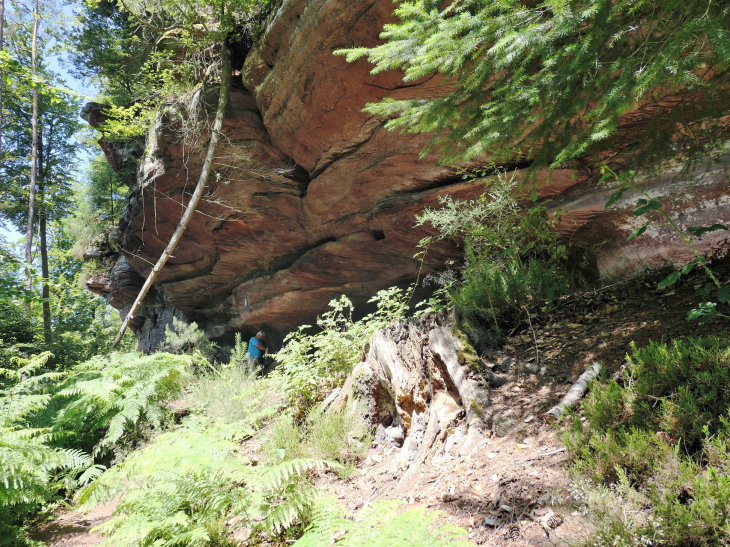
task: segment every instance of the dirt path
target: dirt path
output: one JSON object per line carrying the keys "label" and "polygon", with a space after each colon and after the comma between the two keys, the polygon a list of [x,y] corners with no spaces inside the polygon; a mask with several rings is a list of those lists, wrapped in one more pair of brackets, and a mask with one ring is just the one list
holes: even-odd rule
{"label": "dirt path", "polygon": [[88,512],[72,511],[61,514],[53,521],[33,531],[32,539],[45,542],[50,547],[97,547],[104,539],[99,531],[90,533],[91,529],[109,520],[116,507],[116,502],[112,501],[107,504],[99,506]]}

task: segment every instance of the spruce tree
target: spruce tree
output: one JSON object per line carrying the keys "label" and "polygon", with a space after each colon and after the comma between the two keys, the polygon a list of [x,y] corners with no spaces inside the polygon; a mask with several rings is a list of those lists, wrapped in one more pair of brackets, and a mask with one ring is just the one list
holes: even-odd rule
{"label": "spruce tree", "polygon": [[[643,166],[652,165],[681,151],[690,157],[727,137],[718,119],[730,113],[728,97],[728,65],[730,58],[730,3],[716,0],[549,0],[536,3],[519,0],[457,0],[445,3],[438,0],[409,0],[399,3],[394,13],[399,22],[386,25],[381,36],[386,42],[373,48],[361,47],[337,51],[352,62],[366,56],[375,66],[372,73],[401,68],[406,82],[414,82],[439,72],[454,90],[434,99],[390,99],[367,105],[365,111],[388,118],[388,128],[413,133],[434,133],[423,153],[439,148],[446,161],[464,160],[483,154],[498,162],[531,162],[534,167],[555,166],[605,150],[617,151],[632,142],[631,156]],[[638,108],[638,116],[650,119],[636,135],[621,127],[622,115]]]}

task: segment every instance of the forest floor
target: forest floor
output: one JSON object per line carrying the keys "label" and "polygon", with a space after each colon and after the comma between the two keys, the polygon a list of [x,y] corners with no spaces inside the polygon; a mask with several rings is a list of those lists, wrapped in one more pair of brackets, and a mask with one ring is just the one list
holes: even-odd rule
{"label": "forest floor", "polygon": [[[473,543],[497,546],[503,545],[547,546],[580,544],[590,539],[590,521],[583,513],[580,497],[571,487],[567,459],[558,428],[542,419],[545,412],[559,401],[579,375],[596,362],[601,362],[609,375],[620,370],[633,341],[640,347],[652,340],[660,342],[675,338],[719,333],[723,326],[719,318],[703,324],[685,321],[686,313],[701,300],[694,292],[706,282],[704,275],[694,273],[662,291],[654,289],[662,276],[637,278],[597,290],[585,291],[560,299],[554,308],[546,312],[535,309],[510,335],[502,350],[483,355],[482,361],[505,382],[490,393],[491,428],[480,437],[466,436],[466,424],[458,424],[435,442],[425,460],[409,467],[395,457],[399,449],[375,443],[346,482],[332,473],[319,473],[315,483],[353,512],[378,499],[399,499],[407,503],[443,511],[449,520],[468,529]],[[110,518],[113,504],[91,513],[68,512],[38,530],[34,537],[56,547],[93,547],[103,540],[97,533],[90,535],[88,530]],[[242,452],[255,460],[266,431],[245,442]],[[724,280],[729,277],[730,267],[720,267],[716,273]]]}

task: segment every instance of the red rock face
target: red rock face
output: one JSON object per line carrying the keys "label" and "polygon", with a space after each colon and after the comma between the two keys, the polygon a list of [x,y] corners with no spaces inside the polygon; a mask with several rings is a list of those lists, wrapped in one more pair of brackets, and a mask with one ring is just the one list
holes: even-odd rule
{"label": "red rock face", "polygon": [[[465,183],[455,170],[439,165],[437,157],[418,157],[427,137],[388,133],[383,120],[361,112],[366,103],[386,97],[433,97],[448,90],[437,77],[404,85],[396,71],[373,76],[365,59],[351,64],[331,51],[344,47],[375,44],[394,7],[391,0],[284,0],[271,20],[259,45],[247,55],[242,72],[245,90],[233,89],[214,173],[205,198],[176,251],[155,283],[159,298],[137,325],[138,333],[165,327],[160,315],[174,309],[205,327],[211,337],[231,336],[235,331],[265,329],[276,339],[325,310],[329,301],[343,293],[363,301],[382,288],[415,280],[421,264],[413,257],[425,230],[413,228],[414,215],[446,194],[467,200],[483,192],[483,185]],[[94,279],[92,290],[107,294],[112,305],[124,310],[134,298],[134,291],[166,246],[198,177],[204,146],[183,146],[175,137],[175,125],[160,119],[115,239],[126,260],[109,281]],[[597,266],[603,276],[622,274],[640,265],[690,258],[679,237],[659,227],[627,245],[625,239],[636,227],[628,196],[611,211],[603,208],[609,190],[596,188],[597,171],[588,167],[538,175],[538,196],[564,212],[560,228],[566,236],[596,247]],[[684,227],[730,221],[727,175],[718,167],[689,176],[670,174],[648,184],[654,193],[664,195]],[[457,249],[446,244],[430,249],[422,275],[458,255]],[[722,232],[706,235],[702,249],[721,244]],[[152,347],[156,334],[141,346]]]}

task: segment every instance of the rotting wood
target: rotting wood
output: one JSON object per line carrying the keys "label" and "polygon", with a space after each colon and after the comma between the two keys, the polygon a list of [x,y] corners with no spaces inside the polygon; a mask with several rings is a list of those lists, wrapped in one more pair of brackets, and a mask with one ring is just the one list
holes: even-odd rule
{"label": "rotting wood", "polygon": [[148,276],[133,305],[125,318],[118,334],[113,343],[113,347],[117,347],[123,336],[130,322],[157,276],[177,246],[201,198],[211,171],[224,121],[225,113],[230,91],[231,75],[231,62],[230,51],[223,40],[221,46],[221,78],[219,98],[216,115],[206,156],[197,185],[182,217],[167,246]]}
{"label": "rotting wood", "polygon": [[565,412],[565,410],[574,406],[586,393],[590,381],[597,377],[600,372],[602,366],[598,363],[594,362],[591,368],[584,372],[570,388],[558,405],[557,405],[545,413],[545,420],[553,420]]}

